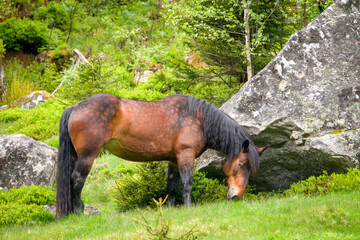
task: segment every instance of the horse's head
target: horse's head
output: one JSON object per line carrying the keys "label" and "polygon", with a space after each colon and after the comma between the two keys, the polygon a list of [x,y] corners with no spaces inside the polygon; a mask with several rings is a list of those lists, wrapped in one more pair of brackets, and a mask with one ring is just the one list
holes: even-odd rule
{"label": "horse's head", "polygon": [[241,199],[243,198],[250,175],[255,172],[259,168],[260,162],[260,155],[265,151],[267,147],[263,148],[257,148],[250,140],[245,140],[242,144],[241,150],[238,156],[234,158],[228,158],[225,163],[223,167],[224,172],[226,176],[229,190],[227,196],[229,200],[234,199]]}

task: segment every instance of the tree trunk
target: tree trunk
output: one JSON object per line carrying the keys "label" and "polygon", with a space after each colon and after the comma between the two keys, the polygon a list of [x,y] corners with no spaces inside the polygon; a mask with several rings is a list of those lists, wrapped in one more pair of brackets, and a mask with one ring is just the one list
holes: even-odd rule
{"label": "tree trunk", "polygon": [[6,89],[5,74],[3,66],[3,62],[1,58],[0,59],[0,103],[6,96]]}
{"label": "tree trunk", "polygon": [[244,14],[245,32],[245,38],[246,50],[247,68],[247,79],[249,80],[252,78],[253,74],[252,61],[251,54],[251,50],[250,31],[250,27],[249,18],[250,20],[249,11],[249,3],[245,0],[244,3]]}
{"label": "tree trunk", "polygon": [[307,9],[307,0],[304,0],[303,11],[303,27],[305,28],[307,25],[307,11],[306,13]]}

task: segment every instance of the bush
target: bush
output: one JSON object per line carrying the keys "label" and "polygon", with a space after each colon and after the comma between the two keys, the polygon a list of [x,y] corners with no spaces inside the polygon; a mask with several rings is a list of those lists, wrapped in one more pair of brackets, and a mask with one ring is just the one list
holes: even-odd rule
{"label": "bush", "polygon": [[[150,162],[152,163],[147,163],[142,166],[137,166],[134,170],[134,174],[121,174],[121,177],[117,180],[115,185],[112,190],[112,194],[115,199],[119,211],[124,211],[153,204],[153,198],[156,199],[165,198],[167,194],[166,192],[167,186],[167,162]],[[216,180],[206,178],[205,173],[201,173],[194,170],[193,177],[192,203],[199,203],[210,202],[226,198],[227,188],[225,185]],[[181,204],[182,200],[181,191],[178,191],[176,202]],[[181,190],[180,185],[178,190]]]}
{"label": "bush", "polygon": [[60,29],[63,31],[67,30],[69,23],[69,14],[66,10],[66,5],[62,2],[58,3],[54,2],[50,2],[48,6],[42,6],[38,8],[34,16],[34,20],[47,21],[50,28],[55,27]]}
{"label": "bush", "polygon": [[66,72],[63,77],[65,82],[59,92],[59,96],[70,101],[73,104],[85,100],[94,95],[101,93],[107,93],[117,95],[118,91],[135,87],[131,74],[128,73],[123,66],[118,66],[115,64],[99,58],[91,59],[89,64],[83,64],[78,67],[76,72]]}
{"label": "bush", "polygon": [[26,224],[41,223],[45,223],[54,220],[54,217],[55,216],[44,210],[42,206],[34,205],[35,204],[30,205],[26,205],[17,203],[5,204],[7,205],[0,204],[0,226],[16,224]]}
{"label": "bush", "polygon": [[331,192],[346,191],[360,191],[360,173],[359,169],[354,168],[349,170],[346,174],[339,174],[333,173],[329,176],[325,170],[324,174],[317,177],[313,176],[303,181],[291,185],[290,189],[287,190],[283,193],[287,196],[291,195],[304,194],[309,196],[312,195],[323,195]]}
{"label": "bush", "polygon": [[54,188],[50,187],[30,186],[23,186],[20,188],[13,188],[8,191],[0,190],[0,226],[15,224],[21,224],[44,223],[54,220],[54,217],[55,216],[44,210],[42,205],[54,205],[56,201],[56,196]]}
{"label": "bush", "polygon": [[0,190],[0,204],[5,205],[12,203],[15,203],[29,205],[33,204],[38,205],[55,205],[56,199],[54,188],[50,187],[30,186],[23,186],[19,188],[12,188],[7,191],[3,190]]}
{"label": "bush", "polygon": [[115,182],[115,185],[112,192],[117,204],[118,211],[123,211],[139,207],[143,207],[153,203],[152,199],[165,198],[166,194],[166,185],[167,173],[165,170],[165,162],[152,162],[150,163],[146,163],[143,167],[137,166],[134,170],[135,175],[127,174],[121,174],[121,178]]}
{"label": "bush", "polygon": [[11,18],[4,22],[0,23],[0,38],[3,39],[3,42],[6,46],[7,51],[11,49],[17,51],[21,50],[27,52],[37,53],[39,49],[47,45],[49,37],[49,31],[46,26],[46,25],[39,21],[31,20],[26,18],[22,19]]}
{"label": "bush", "polygon": [[340,174],[332,173],[330,176],[325,170],[322,175],[316,177],[312,176],[305,180],[292,184],[289,189],[283,191],[279,190],[266,193],[267,192],[260,192],[255,194],[256,190],[255,186],[248,186],[245,194],[244,199],[248,200],[261,199],[266,199],[272,197],[276,197],[280,198],[286,196],[304,195],[309,196],[324,195],[332,192],[347,191],[345,192],[354,191],[360,191],[360,170],[355,168],[350,170],[344,174]]}

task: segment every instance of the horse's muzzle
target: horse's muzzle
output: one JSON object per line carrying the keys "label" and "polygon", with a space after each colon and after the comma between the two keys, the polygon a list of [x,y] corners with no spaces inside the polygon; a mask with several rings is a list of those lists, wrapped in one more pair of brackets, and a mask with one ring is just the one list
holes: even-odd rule
{"label": "horse's muzzle", "polygon": [[230,188],[228,192],[227,197],[229,201],[236,200],[238,200],[238,197],[237,192],[235,188]]}

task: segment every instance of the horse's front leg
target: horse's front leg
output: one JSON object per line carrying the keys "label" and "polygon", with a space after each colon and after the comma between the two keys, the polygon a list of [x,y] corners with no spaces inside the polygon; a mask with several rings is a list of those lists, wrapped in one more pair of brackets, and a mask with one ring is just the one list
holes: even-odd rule
{"label": "horse's front leg", "polygon": [[183,193],[182,191],[184,205],[188,207],[191,207],[191,202],[192,182],[193,172],[195,157],[194,151],[190,149],[187,149],[183,150],[177,154],[177,158],[182,187]]}

